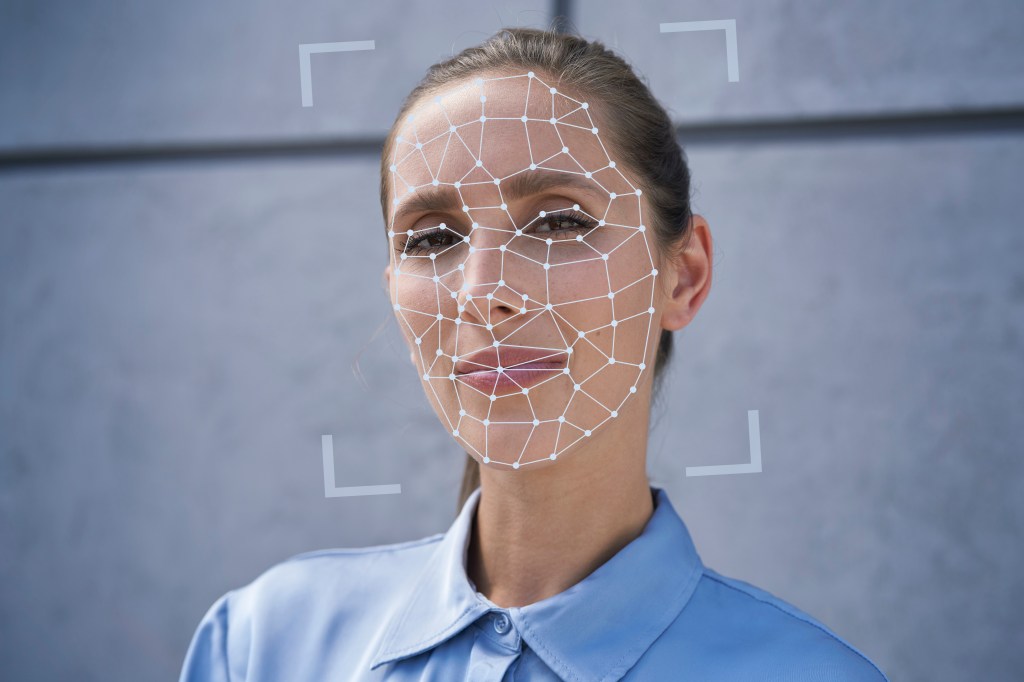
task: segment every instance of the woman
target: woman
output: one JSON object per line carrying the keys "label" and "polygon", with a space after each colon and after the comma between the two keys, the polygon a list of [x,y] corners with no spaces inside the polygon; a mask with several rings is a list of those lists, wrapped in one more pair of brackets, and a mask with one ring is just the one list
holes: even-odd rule
{"label": "woman", "polygon": [[645,459],[651,399],[672,349],[672,332],[691,322],[711,289],[712,241],[707,221],[690,211],[688,168],[667,114],[625,62],[598,43],[540,30],[503,30],[484,43],[433,67],[406,100],[383,146],[381,198],[390,254],[385,274],[391,302],[428,400],[467,457],[458,516],[448,532],[397,545],[306,552],[277,565],[246,586],[227,592],[208,610],[189,647],[181,680],[885,680],[870,661],[815,619],[766,592],[703,566],[686,528],[664,491],[647,481]]}

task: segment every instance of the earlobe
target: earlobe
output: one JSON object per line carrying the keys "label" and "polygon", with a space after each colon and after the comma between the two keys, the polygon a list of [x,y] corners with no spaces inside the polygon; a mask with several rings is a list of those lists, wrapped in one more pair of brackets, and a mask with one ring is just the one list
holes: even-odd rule
{"label": "earlobe", "polygon": [[391,264],[386,265],[383,271],[382,281],[383,287],[386,292],[390,293],[391,273]]}

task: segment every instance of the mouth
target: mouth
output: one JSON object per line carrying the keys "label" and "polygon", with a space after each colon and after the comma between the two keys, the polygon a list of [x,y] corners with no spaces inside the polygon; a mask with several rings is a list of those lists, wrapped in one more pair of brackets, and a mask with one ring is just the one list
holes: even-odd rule
{"label": "mouth", "polygon": [[500,347],[481,350],[457,361],[454,370],[458,382],[466,384],[487,394],[507,394],[519,392],[527,392],[530,387],[564,372],[569,357],[564,351],[549,349],[531,349],[508,347]]}

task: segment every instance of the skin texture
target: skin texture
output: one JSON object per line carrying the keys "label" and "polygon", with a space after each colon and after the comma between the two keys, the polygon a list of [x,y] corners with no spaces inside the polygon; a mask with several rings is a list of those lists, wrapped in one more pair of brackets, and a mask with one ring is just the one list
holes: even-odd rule
{"label": "skin texture", "polygon": [[[658,252],[652,231],[638,229],[650,212],[639,181],[629,168],[608,163],[617,156],[600,137],[600,104],[560,89],[550,75],[511,71],[477,74],[482,79],[453,83],[417,103],[397,126],[389,199],[390,258],[383,277],[430,404],[459,444],[481,461],[481,497],[470,540],[466,572],[480,591],[499,606],[523,606],[554,595],[579,582],[642,532],[654,508],[645,469],[652,372],[660,329],[678,330],[690,323],[710,291],[712,239],[704,218],[693,216],[693,234],[685,250],[671,256]],[[493,345],[499,348],[529,348],[562,360],[570,372],[551,370],[524,395],[519,389],[482,390],[448,378],[457,367],[452,359]],[[506,189],[513,178],[527,173],[531,162],[577,184],[554,185],[514,198]],[[456,204],[446,209],[415,204],[432,190],[455,192]],[[593,223],[580,227],[568,219],[540,217],[576,207]],[[446,228],[416,246],[410,242],[443,223]]]}

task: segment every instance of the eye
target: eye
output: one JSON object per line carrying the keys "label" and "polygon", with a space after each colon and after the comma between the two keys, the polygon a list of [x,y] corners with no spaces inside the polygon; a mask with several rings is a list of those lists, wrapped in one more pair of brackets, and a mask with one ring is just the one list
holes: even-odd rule
{"label": "eye", "polygon": [[454,231],[446,227],[426,229],[408,238],[398,250],[407,252],[424,251],[449,246],[454,243],[457,235]]}
{"label": "eye", "polygon": [[549,230],[538,227],[534,231],[538,233],[547,234],[580,232],[584,232],[594,228],[597,224],[594,220],[579,211],[571,210],[548,213],[535,225],[540,226],[548,226]]}

